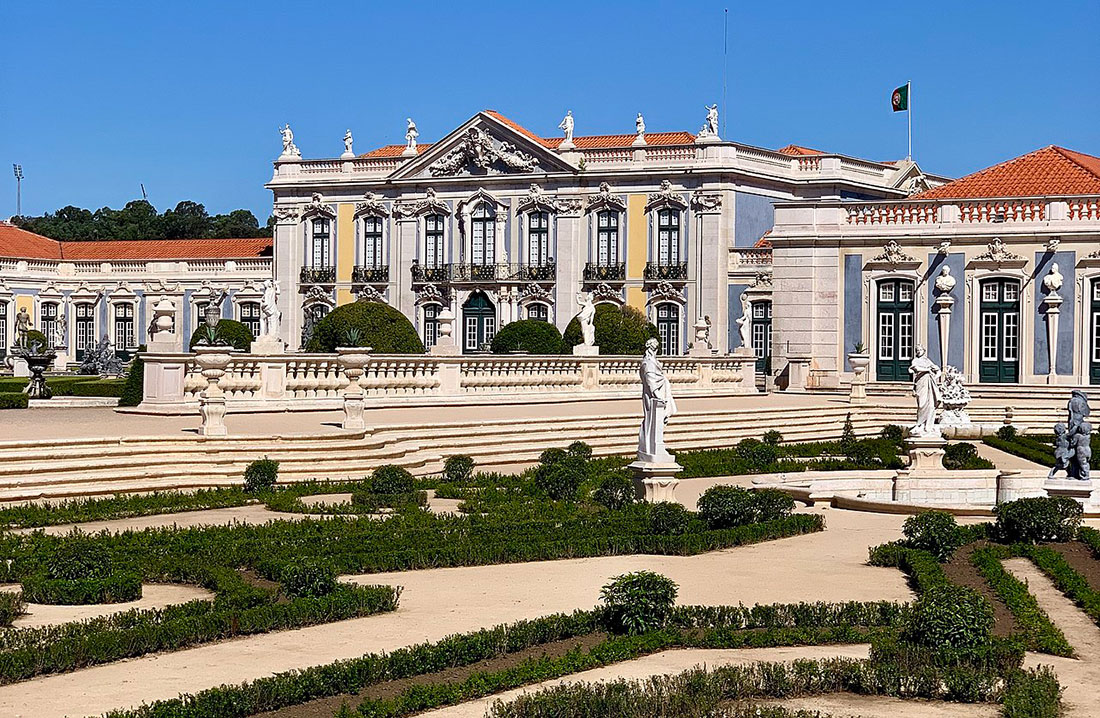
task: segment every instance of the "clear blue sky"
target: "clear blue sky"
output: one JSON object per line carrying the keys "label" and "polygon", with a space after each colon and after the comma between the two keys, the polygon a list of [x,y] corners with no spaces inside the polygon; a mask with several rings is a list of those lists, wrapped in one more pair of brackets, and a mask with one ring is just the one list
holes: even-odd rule
{"label": "clear blue sky", "polygon": [[424,142],[439,138],[481,108],[494,108],[541,134],[553,135],[566,108],[577,115],[577,134],[631,132],[635,113],[644,112],[649,130],[699,129],[705,103],[722,100],[722,8],[729,7],[729,64],[725,138],[775,148],[791,142],[878,160],[905,155],[905,117],[889,111],[890,90],[913,80],[914,155],[927,171],[957,176],[1051,143],[1100,155],[1100,99],[1095,80],[1100,61],[1100,3],[1095,0],[1027,2],[573,2],[216,2],[40,2],[8,0],[0,11],[6,32],[0,48],[0,218],[15,213],[14,161],[25,167],[23,213],[38,214],[69,204],[95,209],[139,198],[141,181],[159,210],[186,198],[203,202],[211,213],[249,207],[263,223],[270,211],[269,193],[262,188],[281,145],[275,128],[290,121],[305,157],[337,156],[345,127],[354,130],[357,152],[403,140],[405,116],[416,119]]}

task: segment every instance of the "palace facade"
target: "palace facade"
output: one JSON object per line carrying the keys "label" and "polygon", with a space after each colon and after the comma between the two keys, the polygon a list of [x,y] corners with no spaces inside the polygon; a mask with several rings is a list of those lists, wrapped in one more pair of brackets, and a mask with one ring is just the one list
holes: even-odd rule
{"label": "palace facade", "polygon": [[272,243],[270,238],[128,241],[55,241],[0,221],[0,355],[5,355],[15,341],[15,316],[23,309],[30,315],[33,328],[43,333],[58,352],[58,368],[82,360],[84,352],[106,338],[125,359],[148,340],[153,305],[165,298],[174,304],[178,351],[200,321],[211,300],[222,306],[222,316],[246,322],[258,336],[263,282],[272,276]]}
{"label": "palace facade", "polygon": [[900,201],[798,201],[777,206],[770,240],[773,247],[775,368],[809,387],[833,387],[852,378],[853,364],[869,359],[869,380],[880,382],[909,382],[908,366],[917,345],[926,346],[933,361],[960,369],[970,384],[1100,385],[1100,158],[1052,145]]}
{"label": "palace facade", "polygon": [[752,340],[761,359],[769,355],[771,310],[770,249],[761,240],[772,227],[775,206],[791,201],[810,203],[864,199],[897,200],[946,180],[924,174],[911,162],[875,162],[793,146],[774,151],[718,139],[714,116],[702,132],[646,132],[640,116],[635,134],[573,137],[571,116],[563,124],[567,137],[543,138],[494,111],[482,111],[435,143],[419,143],[411,122],[407,145],[387,145],[356,156],[346,136],[344,156],[331,159],[302,159],[288,127],[284,129],[284,151],[267,186],[274,194],[276,276],[281,289],[282,335],[290,349],[301,347],[315,322],[335,307],[362,298],[386,302],[410,317],[428,346],[436,342],[439,312],[448,308],[457,318],[455,338],[465,352],[481,352],[500,326],[518,319],[548,320],[563,329],[577,311],[577,293],[592,292],[596,301],[631,306],[645,313],[659,327],[664,354],[683,354],[698,320],[710,320],[710,345],[721,352],[742,346],[736,322],[746,310],[753,315]]}

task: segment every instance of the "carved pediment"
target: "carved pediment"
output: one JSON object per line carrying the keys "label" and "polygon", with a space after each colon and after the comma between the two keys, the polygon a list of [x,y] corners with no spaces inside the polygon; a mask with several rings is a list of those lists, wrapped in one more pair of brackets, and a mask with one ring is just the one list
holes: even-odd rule
{"label": "carved pediment", "polygon": [[650,290],[648,302],[649,304],[665,301],[670,301],[683,304],[687,302],[685,295],[668,281],[662,281]]}
{"label": "carved pediment", "polygon": [[396,217],[401,218],[420,216],[426,214],[450,214],[450,208],[447,204],[438,198],[434,189],[429,187],[426,191],[425,198],[418,200],[405,200],[396,202],[393,206],[393,213]]}
{"label": "carved pediment", "polygon": [[336,305],[330,293],[321,287],[313,284],[309,289],[305,291],[302,302],[302,306],[305,307],[316,304],[321,304],[332,308]]}
{"label": "carved pediment", "polygon": [[388,217],[390,213],[386,208],[379,195],[368,191],[364,196],[364,200],[355,204],[354,217],[368,216]]}
{"label": "carved pediment", "polygon": [[645,208],[647,212],[655,208],[662,207],[670,207],[675,209],[682,210],[686,208],[687,204],[682,198],[679,192],[674,190],[670,181],[666,179],[661,181],[661,186],[660,191],[648,195],[647,203]]}
{"label": "carved pediment", "polygon": [[313,193],[310,201],[304,208],[301,214],[302,219],[308,218],[314,216],[322,216],[331,219],[336,219],[336,212],[324,201],[321,193]]}
{"label": "carved pediment", "polygon": [[914,269],[920,265],[920,260],[906,253],[900,244],[895,240],[890,240],[885,246],[883,252],[871,259],[868,263],[869,266],[883,266],[892,269]]}
{"label": "carved pediment", "polygon": [[613,287],[606,283],[599,283],[591,292],[594,303],[613,303],[617,305],[625,304],[622,290]]}
{"label": "carved pediment", "polygon": [[1024,267],[1027,262],[1026,258],[1011,251],[999,237],[995,237],[987,246],[987,251],[971,259],[971,265],[998,269],[1005,268],[1013,268],[1018,269]]}
{"label": "carved pediment", "polygon": [[517,211],[522,212],[526,212],[534,210],[539,210],[549,212],[555,212],[557,209],[554,196],[544,191],[541,186],[537,184],[531,184],[527,195],[521,198],[517,205]]}
{"label": "carved pediment", "polygon": [[522,173],[534,171],[539,161],[534,157],[519,150],[511,143],[496,139],[480,128],[470,127],[455,148],[427,166],[429,173],[434,177],[468,175]]}
{"label": "carved pediment", "polygon": [[612,193],[612,189],[606,181],[599,185],[599,189],[597,193],[589,197],[587,202],[586,211],[590,212],[598,210],[609,209],[623,211],[627,208],[625,202],[617,195]]}

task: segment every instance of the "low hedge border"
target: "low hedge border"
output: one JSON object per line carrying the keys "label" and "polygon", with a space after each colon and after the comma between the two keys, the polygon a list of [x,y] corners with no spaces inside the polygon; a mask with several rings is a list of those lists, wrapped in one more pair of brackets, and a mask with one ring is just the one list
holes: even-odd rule
{"label": "low hedge border", "polygon": [[366,490],[357,490],[352,493],[351,504],[352,510],[372,513],[384,508],[388,509],[414,507],[428,507],[427,491],[416,491],[393,494],[379,494]]}
{"label": "low hedge border", "polygon": [[17,409],[26,409],[29,405],[29,399],[27,395],[22,393],[14,393],[2,392],[0,395],[0,410]]}
{"label": "low hedge border", "polygon": [[1015,438],[1010,440],[993,435],[983,437],[983,443],[995,448],[1044,466],[1052,466],[1055,459],[1053,445],[1046,444],[1035,439],[1017,434]]}
{"label": "low hedge border", "polygon": [[11,627],[15,619],[26,613],[26,604],[21,592],[9,592],[5,591],[0,593],[0,627]]}
{"label": "low hedge border", "polygon": [[1056,587],[1079,607],[1100,627],[1100,591],[1093,590],[1085,577],[1073,568],[1060,553],[1046,546],[1019,545],[1020,553],[1028,558],[1049,577]]}
{"label": "low hedge border", "polygon": [[129,572],[118,572],[102,578],[63,579],[37,575],[26,577],[22,582],[23,599],[32,603],[55,605],[80,605],[120,603],[138,600],[142,595],[142,580],[138,574]]}

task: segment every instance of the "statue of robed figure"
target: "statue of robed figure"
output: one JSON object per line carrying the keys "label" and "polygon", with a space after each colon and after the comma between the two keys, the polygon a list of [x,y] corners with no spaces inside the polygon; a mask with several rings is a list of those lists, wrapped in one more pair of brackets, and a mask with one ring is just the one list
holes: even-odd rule
{"label": "statue of robed figure", "polygon": [[936,410],[941,402],[941,392],[938,379],[940,370],[938,366],[930,360],[924,347],[917,347],[914,357],[908,369],[914,381],[914,392],[917,403],[917,422],[910,430],[910,435],[916,437],[940,437],[940,431],[936,424]]}
{"label": "statue of robed figure", "polygon": [[639,433],[638,462],[673,463],[674,459],[667,451],[664,441],[665,426],[671,417],[677,413],[676,404],[671,391],[671,385],[657,357],[658,343],[656,339],[650,338],[646,343],[646,350],[640,366],[640,376],[642,385],[643,421]]}

